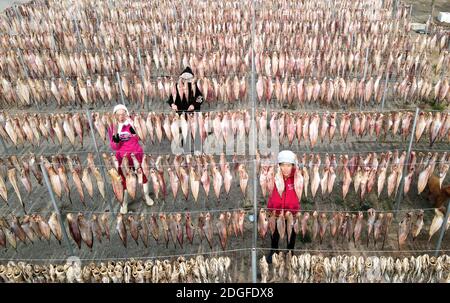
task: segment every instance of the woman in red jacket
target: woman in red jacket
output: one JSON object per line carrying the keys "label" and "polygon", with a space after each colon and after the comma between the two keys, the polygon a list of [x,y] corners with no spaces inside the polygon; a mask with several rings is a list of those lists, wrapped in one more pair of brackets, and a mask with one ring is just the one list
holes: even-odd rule
{"label": "woman in red jacket", "polygon": [[[292,151],[285,150],[278,153],[278,162],[284,180],[285,188],[281,196],[279,194],[275,184],[274,188],[268,202],[268,209],[275,211],[278,217],[282,211],[290,211],[295,216],[297,212],[300,208],[300,204],[294,188],[294,180],[296,156]],[[271,239],[271,251],[267,258],[268,263],[272,263],[272,256],[278,248],[279,237],[279,233],[275,225],[275,231]],[[294,249],[295,245],[296,234],[292,228],[290,239],[287,239],[287,249]],[[287,235],[287,231],[286,229],[285,235]]]}

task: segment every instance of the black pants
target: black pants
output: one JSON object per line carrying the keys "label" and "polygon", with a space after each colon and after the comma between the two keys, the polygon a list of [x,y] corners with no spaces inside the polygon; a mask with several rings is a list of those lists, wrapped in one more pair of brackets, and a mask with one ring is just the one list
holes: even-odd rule
{"label": "black pants", "polygon": [[[287,245],[287,249],[291,249],[290,250],[294,249],[295,245],[296,235],[293,228],[292,229],[291,235],[290,239],[288,239],[287,234],[287,227],[286,225],[285,238],[286,236]],[[273,249],[278,249],[279,245],[279,240],[280,236],[276,226],[275,225],[275,230],[273,235],[271,237],[271,246],[273,252]]]}

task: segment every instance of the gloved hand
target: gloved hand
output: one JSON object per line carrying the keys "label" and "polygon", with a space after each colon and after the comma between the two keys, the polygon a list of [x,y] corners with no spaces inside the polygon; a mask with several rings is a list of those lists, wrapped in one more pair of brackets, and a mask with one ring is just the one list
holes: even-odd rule
{"label": "gloved hand", "polygon": [[136,134],[136,132],[132,126],[131,125],[129,129],[131,134]]}
{"label": "gloved hand", "polygon": [[112,136],[112,138],[115,143],[119,143],[120,141],[119,134],[116,134]]}

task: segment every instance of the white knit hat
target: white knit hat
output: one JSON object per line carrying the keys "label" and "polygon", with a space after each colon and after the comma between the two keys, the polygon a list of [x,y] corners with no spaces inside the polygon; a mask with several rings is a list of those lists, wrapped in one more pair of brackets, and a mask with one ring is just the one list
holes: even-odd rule
{"label": "white knit hat", "polygon": [[128,116],[129,114],[129,113],[126,106],[122,104],[119,104],[115,106],[113,110],[114,115],[117,111],[121,110],[125,110]]}
{"label": "white knit hat", "polygon": [[278,163],[288,163],[295,164],[296,162],[296,156],[292,151],[288,150],[284,150],[278,153]]}

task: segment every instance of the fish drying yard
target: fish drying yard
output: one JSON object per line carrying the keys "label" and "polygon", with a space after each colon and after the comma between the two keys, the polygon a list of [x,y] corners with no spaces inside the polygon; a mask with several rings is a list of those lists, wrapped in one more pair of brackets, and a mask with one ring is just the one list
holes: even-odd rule
{"label": "fish drying yard", "polygon": [[[450,24],[435,20],[439,11],[450,11],[449,1],[436,1],[433,18],[429,17],[431,1],[357,0],[254,0],[250,1],[174,0],[151,1],[107,0],[40,0],[14,3],[1,2],[0,33],[0,271],[0,282],[340,282],[450,282],[449,202],[450,198]],[[112,108],[118,104],[125,104],[144,151],[143,160],[118,163],[110,144],[108,129],[118,124]],[[297,155],[294,181],[295,193],[301,204],[299,213],[269,208],[267,201],[274,190],[283,195],[275,186],[281,175],[276,159],[279,150],[290,149]],[[204,101],[200,111],[180,116],[166,104],[186,66],[190,66]],[[128,191],[128,213],[120,213],[125,193],[118,172],[125,171]],[[279,249],[268,263],[274,229],[281,230]],[[142,178],[148,178],[153,206],[146,205]],[[296,244],[289,254],[286,244],[292,230],[296,233]],[[414,30],[419,22],[424,29]]]}

